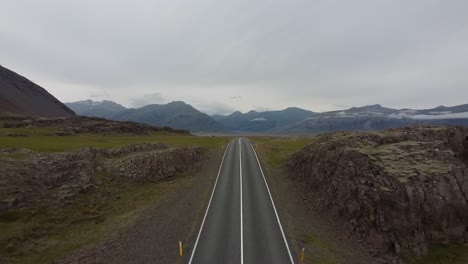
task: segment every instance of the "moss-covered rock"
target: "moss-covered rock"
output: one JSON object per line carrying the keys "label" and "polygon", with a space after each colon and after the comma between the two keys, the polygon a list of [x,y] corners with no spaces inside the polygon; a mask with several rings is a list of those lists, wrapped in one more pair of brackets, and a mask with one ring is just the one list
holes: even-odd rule
{"label": "moss-covered rock", "polygon": [[286,167],[291,177],[303,184],[305,194],[320,208],[330,209],[344,220],[369,243],[375,246],[376,252],[386,252],[390,250],[397,253],[408,252],[419,255],[426,255],[429,243],[468,242],[468,170],[464,161],[467,151],[468,128],[453,126],[431,126],[429,127],[412,127],[389,130],[379,133],[335,133],[322,135],[317,141],[304,147],[288,160]]}

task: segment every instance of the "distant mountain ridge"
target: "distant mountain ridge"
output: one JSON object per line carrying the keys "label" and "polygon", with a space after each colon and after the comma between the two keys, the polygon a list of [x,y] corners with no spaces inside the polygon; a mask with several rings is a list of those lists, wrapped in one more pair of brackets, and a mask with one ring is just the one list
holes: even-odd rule
{"label": "distant mountain ridge", "polygon": [[185,129],[194,132],[222,132],[227,130],[224,127],[211,117],[197,110],[190,105],[180,101],[176,101],[166,104],[154,104],[135,109],[133,108],[128,109],[112,101],[104,101],[98,102],[89,100],[67,103],[68,106],[76,111],[79,115],[100,117],[120,121],[133,121],[158,126],[166,126],[178,129]]}
{"label": "distant mountain ridge", "polygon": [[253,110],[244,114],[238,111],[224,117],[217,117],[217,121],[231,131],[254,132],[265,132],[272,131],[279,128],[305,119],[317,115],[317,113],[294,107],[290,107],[283,110],[259,112]]}
{"label": "distant mountain ridge", "polygon": [[281,127],[272,132],[282,134],[313,134],[337,131],[376,131],[391,128],[397,128],[412,125],[435,125],[439,124],[460,125],[468,126],[468,104],[450,107],[440,106],[435,108],[419,110],[407,109],[394,109],[383,107],[380,105],[372,105],[361,107],[355,107],[345,110],[325,112],[289,125]]}
{"label": "distant mountain ridge", "polygon": [[193,132],[218,132],[288,134],[313,134],[337,131],[366,131],[381,130],[412,125],[421,125],[444,124],[468,126],[468,104],[447,107],[442,105],[434,108],[417,110],[411,109],[395,109],[384,107],[378,104],[341,110],[318,113],[295,107],[290,107],[283,110],[258,112],[253,110],[246,113],[242,113],[238,111],[228,115],[216,115],[210,116],[181,101],[176,101],[166,104],[155,104],[133,109],[129,109],[117,103],[108,100],[98,101],[86,100],[64,104],[49,93],[43,88],[24,77],[0,65],[0,116],[10,115],[44,117],[67,117],[76,115],[100,117],[120,121],[132,121],[157,126],[167,126],[172,128],[189,130]]}
{"label": "distant mountain ridge", "polygon": [[135,109],[128,109],[116,103],[109,101],[96,102],[89,100],[66,104],[81,115],[97,116],[115,120],[139,122],[159,126],[168,126],[179,129],[187,129],[193,132],[226,132],[249,133],[288,134],[313,134],[337,131],[375,131],[412,125],[437,124],[468,125],[468,104],[450,107],[440,106],[434,108],[418,110],[410,109],[395,109],[384,107],[378,104],[320,113],[294,107],[290,107],[283,110],[258,112],[253,110],[246,113],[242,113],[238,111],[228,115],[217,115],[209,116],[197,110],[186,103],[178,101],[163,105],[149,105]]}
{"label": "distant mountain ridge", "polygon": [[49,93],[48,91],[24,77],[0,65],[0,114],[1,114],[43,117],[66,117],[76,115],[73,111]]}
{"label": "distant mountain ridge", "polygon": [[85,101],[79,101],[70,103],[66,103],[67,106],[74,110],[76,114],[83,116],[90,116],[106,118],[110,119],[114,116],[123,111],[128,109],[123,106],[112,101],[105,100],[101,101],[83,100]]}
{"label": "distant mountain ridge", "polygon": [[176,101],[163,105],[154,104],[135,109],[128,109],[114,116],[113,119],[125,121],[132,121],[150,124],[160,126],[167,126],[178,129],[187,129],[193,132],[220,132],[225,131],[225,128],[211,117],[197,110],[190,105],[180,101]]}

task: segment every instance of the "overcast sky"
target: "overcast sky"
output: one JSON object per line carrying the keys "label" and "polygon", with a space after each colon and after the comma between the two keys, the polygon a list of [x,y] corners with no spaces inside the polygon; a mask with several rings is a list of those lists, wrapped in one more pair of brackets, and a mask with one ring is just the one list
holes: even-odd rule
{"label": "overcast sky", "polygon": [[27,77],[45,88],[60,100],[66,102],[88,99],[99,100],[106,99],[118,102],[128,107],[182,100],[205,112],[225,114],[234,111],[278,109],[295,106],[315,111],[333,110],[378,103],[390,107],[421,108],[468,103],[468,0],[355,0],[351,1],[315,0],[296,1],[224,0],[146,1],[90,0],[71,1],[61,0],[3,0],[0,6],[0,64]]}

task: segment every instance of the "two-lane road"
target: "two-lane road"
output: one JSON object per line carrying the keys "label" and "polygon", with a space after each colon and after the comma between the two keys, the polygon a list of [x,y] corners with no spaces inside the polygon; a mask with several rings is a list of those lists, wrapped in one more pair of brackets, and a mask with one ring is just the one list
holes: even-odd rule
{"label": "two-lane road", "polygon": [[294,263],[294,261],[268,186],[256,153],[249,141],[243,138],[239,138],[231,141],[226,149],[218,174],[193,250],[190,255],[189,264],[203,264],[236,263],[257,264]]}

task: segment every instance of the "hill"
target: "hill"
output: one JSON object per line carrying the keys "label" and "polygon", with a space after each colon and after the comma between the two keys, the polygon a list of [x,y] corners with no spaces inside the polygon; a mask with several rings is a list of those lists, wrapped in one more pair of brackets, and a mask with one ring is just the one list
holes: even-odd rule
{"label": "hill", "polygon": [[162,105],[155,104],[136,109],[128,109],[123,111],[112,117],[113,120],[128,121],[133,121],[158,126],[167,126],[178,129],[186,129],[192,132],[220,132],[225,130],[223,126],[211,117],[197,110],[190,105],[180,101],[177,101]]}
{"label": "hill", "polygon": [[89,100],[66,103],[69,107],[75,110],[78,115],[100,117],[120,121],[131,121],[158,126],[167,126],[172,128],[189,130],[192,132],[219,132],[226,131],[224,127],[211,117],[199,111],[190,105],[181,101],[177,101],[166,104],[155,104],[149,105],[139,108],[132,108],[128,109],[114,102],[105,100],[100,102]]}
{"label": "hill", "polygon": [[121,105],[114,102],[106,100],[100,101],[85,100],[81,101],[66,103],[66,105],[70,108],[77,114],[83,116],[99,117],[106,118],[111,118],[121,112],[128,109]]}
{"label": "hill", "polygon": [[0,66],[0,115],[13,115],[47,117],[62,117],[75,116],[74,112],[49,93],[43,88],[24,77],[4,67]]}
{"label": "hill", "polygon": [[253,110],[244,114],[238,111],[224,117],[217,116],[219,122],[229,130],[232,131],[257,132],[267,132],[305,119],[316,115],[316,113],[307,110],[291,107],[283,110],[259,112]]}

